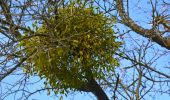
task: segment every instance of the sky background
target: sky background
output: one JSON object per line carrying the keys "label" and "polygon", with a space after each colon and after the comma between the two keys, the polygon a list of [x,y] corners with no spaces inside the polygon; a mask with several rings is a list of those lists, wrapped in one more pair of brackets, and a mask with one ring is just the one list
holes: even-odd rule
{"label": "sky background", "polygon": [[[147,28],[151,26],[148,24],[145,23],[150,20],[150,18],[151,14],[147,5],[148,5],[146,1],[145,0],[141,0],[140,4],[138,4],[138,0],[130,0],[130,17],[131,17],[137,21],[141,20],[140,21],[140,23],[137,23]],[[82,93],[77,92],[73,93],[67,97],[63,95],[63,100],[96,100],[95,96],[93,94],[89,93]],[[47,92],[40,92],[30,97],[29,100],[59,100],[59,97],[54,96],[54,94],[48,95],[47,96]],[[42,81],[38,83],[37,84],[32,86],[28,86],[28,89],[34,91],[32,90],[37,90],[35,89],[43,87],[43,83]],[[170,100],[170,96],[168,95],[160,95],[156,97],[158,98],[154,98],[154,100]],[[12,83],[18,79],[18,77],[14,76],[15,77],[11,76],[7,78],[2,82],[8,82]],[[165,65],[165,61],[166,63],[168,58],[169,60],[169,56],[168,56],[162,60],[161,59],[159,65]],[[136,34],[132,32],[131,35],[137,38],[145,40],[145,38],[143,38]],[[14,94],[4,99],[5,100],[14,100]],[[120,29],[121,30],[127,29],[127,27],[123,27],[122,25],[118,25],[118,26]],[[30,78],[30,80],[34,81],[39,80],[39,78]],[[121,62],[121,63],[126,65],[128,63],[126,62]],[[0,86],[4,88],[0,90],[2,90],[6,88],[6,86]],[[126,45],[131,45],[134,43],[130,43]],[[17,94],[15,97],[19,96],[21,94]],[[149,96],[147,100],[153,100],[153,99],[149,99]],[[157,44],[156,46],[159,48],[160,48]],[[135,12],[137,10],[140,12]],[[110,95],[108,94],[108,96],[112,96]]]}

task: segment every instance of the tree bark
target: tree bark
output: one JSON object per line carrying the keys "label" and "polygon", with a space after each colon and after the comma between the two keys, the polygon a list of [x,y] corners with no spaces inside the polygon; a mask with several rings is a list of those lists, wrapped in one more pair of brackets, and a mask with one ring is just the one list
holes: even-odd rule
{"label": "tree bark", "polygon": [[143,36],[144,37],[151,39],[154,43],[155,42],[161,46],[166,48],[166,49],[170,50],[170,38],[166,38],[161,36],[160,34],[161,32],[157,30],[157,31],[152,28],[153,29],[146,29],[141,26],[137,24],[128,16],[127,11],[126,13],[124,8],[123,1],[123,0],[116,0],[117,10],[121,18],[123,23],[130,28],[135,32]]}
{"label": "tree bark", "polygon": [[81,91],[94,93],[93,94],[96,96],[97,100],[109,100],[108,96],[106,94],[97,82],[93,79],[92,79],[90,80],[89,81],[89,82],[81,87],[81,88],[78,89]]}
{"label": "tree bark", "polygon": [[91,81],[90,79],[89,86],[89,90],[96,96],[98,100],[109,100],[108,96],[106,94],[97,82],[93,79]]}

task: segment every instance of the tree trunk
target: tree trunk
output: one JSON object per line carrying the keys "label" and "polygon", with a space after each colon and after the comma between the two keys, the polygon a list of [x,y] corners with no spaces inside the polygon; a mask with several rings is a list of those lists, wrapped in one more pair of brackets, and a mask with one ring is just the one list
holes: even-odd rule
{"label": "tree trunk", "polygon": [[80,88],[78,89],[81,91],[87,92],[91,92],[92,93],[96,96],[97,100],[109,100],[108,96],[106,94],[97,82],[93,79],[91,79],[88,83],[84,85]]}
{"label": "tree trunk", "polygon": [[109,100],[108,96],[106,94],[97,82],[93,79],[91,81],[90,79],[89,86],[89,90],[96,96],[98,100]]}

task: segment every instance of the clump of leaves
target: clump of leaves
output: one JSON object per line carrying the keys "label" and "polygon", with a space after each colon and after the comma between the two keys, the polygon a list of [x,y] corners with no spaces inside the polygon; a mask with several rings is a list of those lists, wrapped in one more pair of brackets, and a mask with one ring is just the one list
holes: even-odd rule
{"label": "clump of leaves", "polygon": [[114,25],[114,20],[112,20],[101,13],[97,13],[93,8],[87,8],[78,6],[76,7],[69,7],[63,8],[59,8],[58,11],[57,17],[52,17],[47,20],[46,23],[44,22],[41,27],[39,27],[37,31],[34,35],[38,35],[29,39],[25,39],[22,43],[26,49],[26,53],[28,54],[36,50],[36,53],[30,57],[27,62],[29,66],[26,68],[27,72],[32,73],[37,73],[41,77],[46,79],[47,81],[45,84],[58,89],[59,92],[70,89],[77,89],[83,84],[84,84],[93,77],[93,78],[98,79],[104,79],[106,74],[114,70],[116,65],[118,67],[118,60],[114,56],[116,50],[120,47],[120,43],[115,41],[116,38],[115,33],[112,29],[113,23]]}

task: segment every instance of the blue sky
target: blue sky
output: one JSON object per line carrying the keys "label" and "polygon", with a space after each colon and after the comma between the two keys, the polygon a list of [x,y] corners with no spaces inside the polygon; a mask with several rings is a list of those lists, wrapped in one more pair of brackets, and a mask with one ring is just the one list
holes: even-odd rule
{"label": "blue sky", "polygon": [[[134,14],[134,10],[135,11],[137,7],[134,6],[137,6],[133,4],[137,4],[137,1],[133,0],[133,2],[130,2],[130,15],[133,19],[137,20],[141,20],[142,21],[138,24],[145,26],[143,27],[150,27],[150,25],[145,23],[145,21],[151,20],[149,18],[150,14],[148,10],[149,9],[147,5],[148,5],[146,1],[145,3],[145,0],[143,0],[141,4],[143,5],[140,8],[140,4],[138,8],[143,10],[140,10],[144,12],[135,12]],[[67,97],[63,96],[63,100],[96,100],[95,96],[93,94],[89,93],[82,93],[76,92],[72,94]],[[31,96],[29,100],[58,100],[58,97],[55,97],[52,93],[49,97],[47,94],[47,92],[41,92],[36,94],[32,96]],[[158,98],[154,98],[154,100],[170,100],[170,96],[168,95],[161,95],[160,93],[160,95],[156,97]],[[35,90],[35,89],[43,87],[43,86],[42,82],[39,83],[35,85],[27,87],[30,89],[28,90]],[[16,77],[10,77],[4,80],[4,81],[12,83],[12,82],[17,80],[19,78],[15,76]],[[166,57],[162,60],[158,61],[161,62],[158,64],[163,65],[164,65],[167,60],[168,58],[169,60],[169,56]],[[4,100],[14,100],[13,96],[15,95],[12,95],[8,97]],[[126,29],[124,26],[123,28],[120,24],[119,28],[122,30]],[[135,35],[131,35],[135,37],[139,37],[141,36],[134,34],[136,33],[131,33]],[[32,78],[31,80],[36,81],[34,80],[38,80],[38,78]],[[149,99],[149,96],[147,100],[151,100],[153,99]],[[157,48],[161,48],[157,45],[155,45],[159,47]],[[142,39],[144,38],[140,38],[138,39]],[[127,45],[131,45],[130,43]],[[127,64],[126,61],[125,64]],[[165,86],[164,88],[166,88]],[[5,89],[5,86],[4,87]]]}

